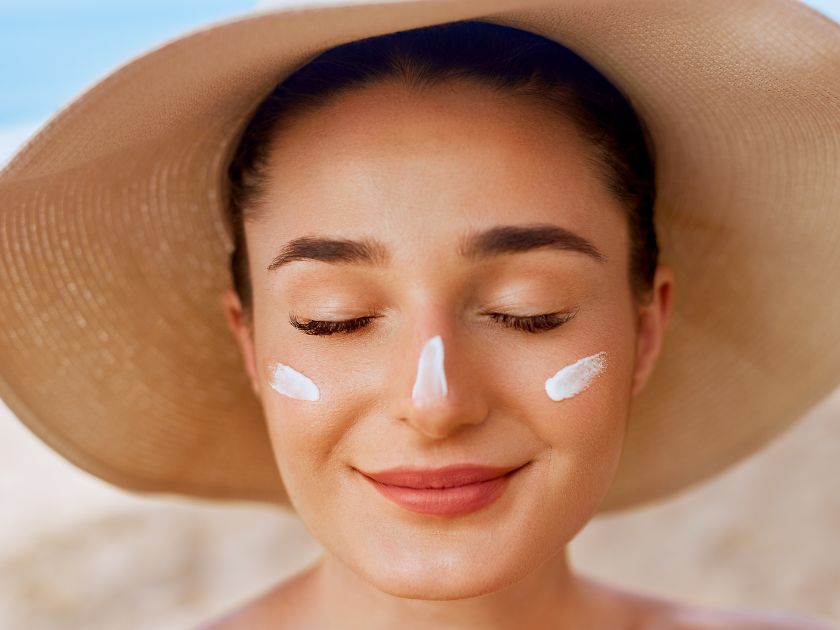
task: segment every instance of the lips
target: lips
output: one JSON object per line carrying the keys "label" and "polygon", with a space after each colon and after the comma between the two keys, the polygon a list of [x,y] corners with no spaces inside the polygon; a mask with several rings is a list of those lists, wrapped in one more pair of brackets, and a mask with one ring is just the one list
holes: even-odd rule
{"label": "lips", "polygon": [[396,468],[370,473],[358,471],[381,495],[408,511],[426,515],[449,517],[468,514],[479,510],[491,504],[502,495],[512,476],[525,465],[514,468],[459,464],[436,469]]}
{"label": "lips", "polygon": [[406,467],[393,468],[376,472],[362,472],[367,476],[380,483],[404,488],[425,489],[439,489],[455,487],[487,481],[498,478],[514,470],[519,467],[498,467],[468,464],[456,464],[445,467],[430,469]]}

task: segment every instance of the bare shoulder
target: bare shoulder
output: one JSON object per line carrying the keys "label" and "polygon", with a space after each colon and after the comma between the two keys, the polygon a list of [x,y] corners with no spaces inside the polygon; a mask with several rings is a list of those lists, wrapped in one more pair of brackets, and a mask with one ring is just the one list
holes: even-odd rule
{"label": "bare shoulder", "polygon": [[781,610],[719,609],[689,604],[598,582],[589,578],[583,578],[583,582],[604,610],[617,611],[618,616],[606,624],[612,627],[625,627],[629,630],[840,630],[839,628],[828,623],[796,612]]}
{"label": "bare shoulder", "polygon": [[289,627],[303,628],[308,627],[303,617],[309,585],[314,566],[294,575],[218,618],[210,620],[196,630],[256,630],[264,628]]}
{"label": "bare shoulder", "polygon": [[679,604],[672,604],[663,608],[661,614],[648,630],[839,630],[836,626],[831,625],[824,621],[792,611],[782,610],[717,609]]}

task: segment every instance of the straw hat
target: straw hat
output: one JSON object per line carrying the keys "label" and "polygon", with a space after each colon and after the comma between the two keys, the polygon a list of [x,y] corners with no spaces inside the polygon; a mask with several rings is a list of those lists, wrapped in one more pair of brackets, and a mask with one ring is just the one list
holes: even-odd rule
{"label": "straw hat", "polygon": [[225,323],[220,296],[230,282],[228,260],[233,243],[223,212],[226,166],[251,111],[280,80],[320,51],[354,39],[461,19],[482,19],[526,29],[560,41],[582,55],[622,89],[652,132],[657,158],[657,223],[663,259],[677,276],[674,310],[658,366],[633,406],[621,463],[600,513],[664,497],[707,478],[757,450],[789,426],[840,383],[840,69],[840,26],[795,0],[626,0],[422,0],[413,2],[327,5],[261,9],[187,33],[124,63],[53,116],[0,172],[0,397],[37,436],[74,464],[112,483],[134,491],[289,504],[273,456],[261,406],[251,390],[238,348]]}

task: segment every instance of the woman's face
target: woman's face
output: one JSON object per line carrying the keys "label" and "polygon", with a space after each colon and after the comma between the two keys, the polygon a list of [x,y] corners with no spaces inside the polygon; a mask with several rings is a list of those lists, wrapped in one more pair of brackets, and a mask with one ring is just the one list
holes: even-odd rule
{"label": "woman's face", "polygon": [[[614,475],[622,447],[630,399],[649,370],[652,359],[639,361],[637,323],[628,280],[628,235],[622,209],[593,174],[575,129],[555,114],[523,98],[504,97],[471,83],[451,83],[412,95],[396,84],[381,84],[343,95],[331,106],[299,118],[279,136],[273,150],[263,218],[246,226],[253,294],[254,336],[239,335],[252,383],[263,406],[276,459],[292,503],[312,534],[333,554],[380,589],[401,596],[432,599],[464,597],[495,590],[522,577],[561,550],[594,514]],[[396,467],[434,468],[463,463],[516,468],[494,501],[473,512],[447,515],[420,513],[385,498],[363,474]],[[534,332],[514,328],[496,314],[524,317],[552,313],[575,315],[560,326]],[[301,322],[350,320],[370,316],[357,331],[310,335],[290,324],[290,316]],[[566,373],[554,387],[567,398],[550,397],[545,383],[563,368],[594,354],[606,359],[600,371]],[[370,246],[372,260],[357,255],[362,248],[308,244],[289,250],[290,241],[303,238],[362,241]],[[587,240],[602,257],[563,245],[562,229]],[[528,237],[511,229],[555,226],[555,232]],[[647,341],[642,354],[655,354],[656,338]],[[270,264],[280,253],[292,254],[284,264]]]}

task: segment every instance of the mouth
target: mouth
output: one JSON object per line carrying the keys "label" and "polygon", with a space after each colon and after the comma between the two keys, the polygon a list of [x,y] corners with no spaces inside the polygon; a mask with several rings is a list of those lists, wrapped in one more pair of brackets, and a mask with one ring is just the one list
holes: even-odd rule
{"label": "mouth", "polygon": [[514,467],[497,467],[459,464],[436,469],[399,468],[373,473],[358,471],[379,493],[406,510],[420,514],[442,516],[455,516],[474,512],[492,503],[502,495],[510,479],[527,464]]}

